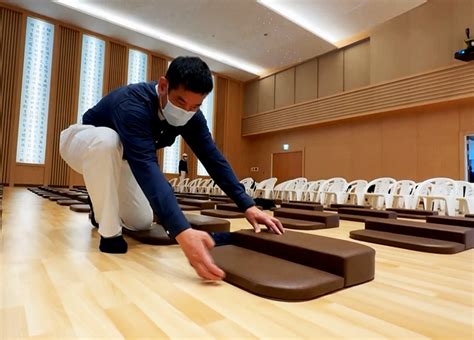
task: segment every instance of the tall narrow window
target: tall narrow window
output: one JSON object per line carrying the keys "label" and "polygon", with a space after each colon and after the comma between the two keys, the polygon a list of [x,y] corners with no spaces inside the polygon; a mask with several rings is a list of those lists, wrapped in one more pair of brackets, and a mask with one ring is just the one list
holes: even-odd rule
{"label": "tall narrow window", "polygon": [[87,110],[95,105],[102,97],[105,51],[105,42],[102,40],[95,37],[84,34],[82,44],[81,70],[80,79],[79,99],[78,110],[78,123],[82,122],[82,116]]}
{"label": "tall narrow window", "polygon": [[178,167],[180,158],[181,146],[181,138],[179,135],[172,146],[164,148],[163,172],[165,173],[178,174]]}
{"label": "tall narrow window", "polygon": [[26,33],[21,97],[19,127],[16,161],[21,163],[44,164],[49,102],[51,73],[53,41],[54,39],[54,26],[44,21],[28,17]]}
{"label": "tall narrow window", "polygon": [[147,54],[136,50],[131,49],[129,50],[128,71],[128,84],[137,83],[146,81],[147,69]]}
{"label": "tall narrow window", "polygon": [[[201,106],[201,110],[206,119],[209,130],[211,133],[211,135],[213,135],[214,121],[214,91],[211,91],[208,95],[203,102]],[[198,161],[198,163],[197,172],[198,176],[209,176],[208,172],[200,161]],[[215,83],[214,78],[213,76],[213,81],[215,85]]]}

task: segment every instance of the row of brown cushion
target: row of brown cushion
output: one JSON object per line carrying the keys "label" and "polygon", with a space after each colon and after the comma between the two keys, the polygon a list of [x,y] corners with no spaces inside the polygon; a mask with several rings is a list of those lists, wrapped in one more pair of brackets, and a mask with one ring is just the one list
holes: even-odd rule
{"label": "row of brown cushion", "polygon": [[365,222],[365,229],[350,231],[350,237],[354,239],[408,249],[434,253],[451,254],[473,248],[474,244],[474,228],[455,225],[447,225],[447,221],[454,223],[451,219],[440,220],[435,216],[426,218],[435,220],[444,224],[437,223],[408,221],[389,219],[372,219]]}
{"label": "row of brown cushion", "polygon": [[339,227],[339,216],[335,214],[331,213],[301,209],[287,208],[280,208],[275,210],[274,211],[274,215],[282,224],[286,228],[290,229],[311,230],[331,228]]}
{"label": "row of brown cushion", "polygon": [[374,273],[375,252],[372,248],[352,242],[320,236],[287,231],[281,236],[264,231],[258,234],[251,230],[244,230],[232,233],[231,244],[215,248],[211,252],[217,265],[221,267],[226,273],[225,281],[258,295],[270,298],[290,301],[311,299],[347,287],[362,283],[373,279]]}
{"label": "row of brown cushion", "polygon": [[[153,224],[149,230],[138,231],[134,231],[124,228],[122,229],[125,234],[145,244],[160,245],[176,244],[175,240],[170,238],[161,224]],[[193,229],[209,232],[230,232],[230,222],[226,220],[205,216],[193,214],[184,214]]]}

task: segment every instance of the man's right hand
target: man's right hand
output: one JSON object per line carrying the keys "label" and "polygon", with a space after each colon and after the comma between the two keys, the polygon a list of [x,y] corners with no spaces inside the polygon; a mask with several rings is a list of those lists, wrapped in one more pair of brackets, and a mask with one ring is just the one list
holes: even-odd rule
{"label": "man's right hand", "polygon": [[208,233],[190,228],[180,233],[176,238],[176,239],[190,263],[200,277],[209,280],[220,280],[224,278],[225,274],[214,262],[209,252],[214,246],[214,242]]}

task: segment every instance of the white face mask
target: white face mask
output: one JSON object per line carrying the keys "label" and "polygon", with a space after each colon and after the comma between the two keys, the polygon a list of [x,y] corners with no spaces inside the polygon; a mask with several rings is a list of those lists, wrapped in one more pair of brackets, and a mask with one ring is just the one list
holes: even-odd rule
{"label": "white face mask", "polygon": [[170,125],[175,126],[183,126],[193,117],[196,112],[194,111],[187,111],[174,105],[168,98],[167,103],[162,110],[164,116],[166,120]]}

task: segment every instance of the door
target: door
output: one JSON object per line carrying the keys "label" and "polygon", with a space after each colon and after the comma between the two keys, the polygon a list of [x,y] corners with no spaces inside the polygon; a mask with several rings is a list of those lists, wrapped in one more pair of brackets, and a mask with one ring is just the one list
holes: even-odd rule
{"label": "door", "polygon": [[278,178],[278,183],[291,179],[297,178],[303,176],[303,155],[302,151],[297,151],[293,152],[273,153],[272,170],[272,177]]}
{"label": "door", "polygon": [[465,180],[471,183],[474,183],[474,135],[469,135],[471,136],[466,136],[466,151],[465,155],[466,163],[465,167],[466,171]]}

